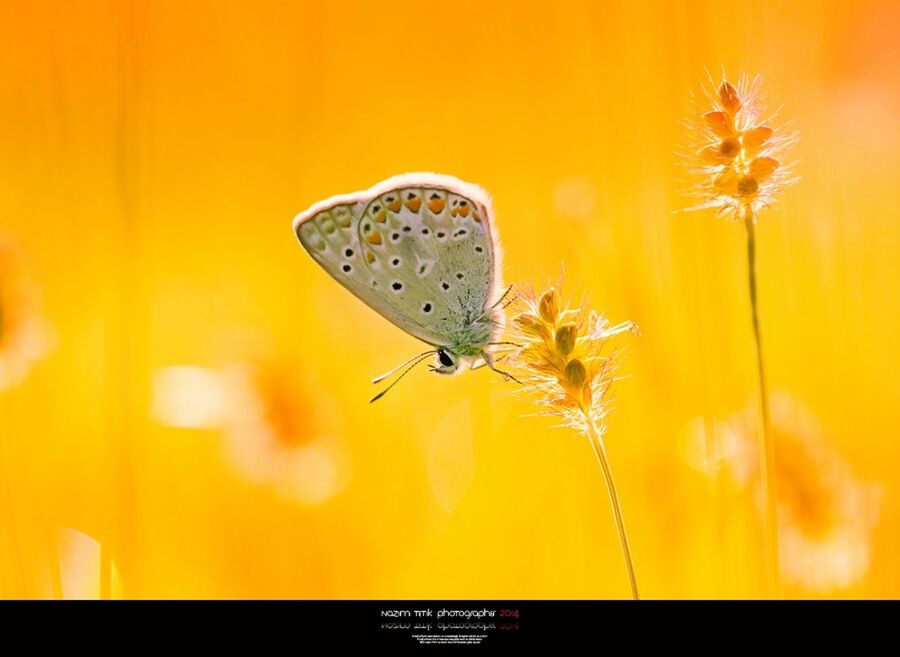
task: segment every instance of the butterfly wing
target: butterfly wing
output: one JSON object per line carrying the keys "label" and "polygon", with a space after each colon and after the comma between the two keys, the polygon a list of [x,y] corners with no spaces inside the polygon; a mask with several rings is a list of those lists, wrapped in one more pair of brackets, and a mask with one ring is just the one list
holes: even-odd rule
{"label": "butterfly wing", "polygon": [[299,241],[316,262],[348,290],[400,328],[431,345],[451,347],[470,347],[475,354],[500,330],[490,311],[500,290],[500,256],[489,197],[483,189],[449,176],[423,173],[398,175],[363,192],[335,197],[316,204],[295,218],[294,229]]}

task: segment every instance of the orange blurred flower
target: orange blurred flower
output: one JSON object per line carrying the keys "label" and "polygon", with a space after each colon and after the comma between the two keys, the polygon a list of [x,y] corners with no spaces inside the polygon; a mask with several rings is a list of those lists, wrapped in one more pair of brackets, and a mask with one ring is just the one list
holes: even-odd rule
{"label": "orange blurred flower", "polygon": [[[778,494],[778,521],[781,546],[780,559],[783,577],[787,583],[811,591],[824,592],[847,587],[863,577],[869,566],[871,532],[877,518],[878,496],[876,487],[858,479],[836,449],[828,442],[816,420],[787,394],[773,395],[771,407],[771,434],[775,447],[774,475]],[[732,421],[738,445],[734,451],[733,472],[738,483],[745,485],[761,495],[754,411],[749,410]]]}
{"label": "orange blurred flower", "polygon": [[191,430],[214,430],[222,432],[226,459],[233,472],[245,481],[272,489],[287,499],[308,504],[322,503],[343,490],[350,477],[349,461],[343,442],[339,439],[341,414],[330,404],[325,391],[305,386],[279,366],[262,361],[240,361],[219,369],[180,365],[161,368],[154,376],[153,413],[156,419],[167,426]]}
{"label": "orange blurred flower", "polygon": [[10,242],[0,237],[0,390],[16,385],[23,379],[34,362],[45,354],[49,345],[49,326],[39,311],[40,299],[36,286],[26,274],[20,251]]}
{"label": "orange blurred flower", "polygon": [[796,180],[784,159],[785,151],[797,140],[794,131],[774,128],[773,117],[763,117],[761,78],[742,76],[736,87],[724,79],[717,87],[711,80],[695,119],[690,124],[693,142],[687,162],[698,181],[689,192],[701,201],[691,209],[715,208],[721,216],[730,215],[738,219],[757,215],[759,211],[773,202],[777,194]]}
{"label": "orange blurred flower", "polygon": [[[274,367],[256,364],[238,364],[227,368],[223,373],[228,404],[224,422],[227,454],[235,472],[250,482],[269,486],[286,498],[308,504],[322,503],[342,491],[350,480],[349,462],[341,441],[336,436],[335,422],[341,417],[334,409],[323,411],[324,401],[321,390],[315,393],[298,388],[284,373]],[[323,426],[326,416],[328,420],[328,427]]]}

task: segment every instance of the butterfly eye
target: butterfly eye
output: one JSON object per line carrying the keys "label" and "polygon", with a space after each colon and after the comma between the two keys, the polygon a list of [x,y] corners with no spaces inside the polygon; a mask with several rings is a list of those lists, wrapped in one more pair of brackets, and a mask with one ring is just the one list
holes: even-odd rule
{"label": "butterfly eye", "polygon": [[442,366],[447,367],[451,367],[454,363],[454,362],[450,355],[445,351],[442,350],[438,352],[438,357],[440,362]]}

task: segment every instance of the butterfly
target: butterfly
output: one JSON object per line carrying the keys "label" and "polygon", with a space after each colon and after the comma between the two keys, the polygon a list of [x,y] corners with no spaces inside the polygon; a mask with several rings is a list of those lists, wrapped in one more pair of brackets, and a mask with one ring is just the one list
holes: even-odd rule
{"label": "butterfly", "polygon": [[411,173],[394,176],[364,191],[334,196],[317,203],[294,218],[293,229],[303,248],[330,275],[363,302],[404,331],[433,347],[373,380],[375,384],[404,369],[395,381],[370,401],[379,399],[420,362],[434,356],[432,371],[445,376],[485,365],[510,379],[515,377],[496,368],[492,349],[506,343],[499,340],[504,324],[503,300],[510,291],[501,292],[501,254],[489,195],[481,188],[451,176],[431,173]]}

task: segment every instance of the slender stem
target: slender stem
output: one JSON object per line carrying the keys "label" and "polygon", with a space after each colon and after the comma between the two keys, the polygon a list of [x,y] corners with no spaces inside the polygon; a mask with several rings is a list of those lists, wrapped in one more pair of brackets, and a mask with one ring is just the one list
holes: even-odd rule
{"label": "slender stem", "polygon": [[780,597],[781,592],[779,550],[777,518],[777,494],[774,473],[774,445],[769,434],[769,421],[768,398],[764,368],[762,344],[758,312],[756,270],[756,241],[755,232],[756,218],[751,208],[746,206],[744,216],[747,233],[747,244],[749,291],[756,353],[758,384],[758,436],[761,482],[763,490],[764,518],[764,536],[766,559],[767,582],[770,597]]}
{"label": "slender stem", "polygon": [[640,598],[631,553],[626,532],[619,499],[615,486],[604,443],[596,427],[594,420],[588,412],[583,411],[588,429],[591,444],[604,475],[615,520],[630,583],[633,599],[639,600]]}

